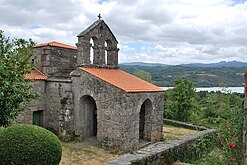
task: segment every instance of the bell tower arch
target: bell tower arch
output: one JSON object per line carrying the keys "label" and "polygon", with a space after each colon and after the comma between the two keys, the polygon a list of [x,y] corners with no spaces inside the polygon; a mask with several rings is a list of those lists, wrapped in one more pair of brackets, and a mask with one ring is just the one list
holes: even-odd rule
{"label": "bell tower arch", "polygon": [[78,52],[77,55],[77,66],[80,67],[90,67],[109,68],[111,69],[118,68],[118,54],[119,48],[117,48],[118,41],[106,23],[102,20],[100,15],[99,14],[99,19],[96,21],[90,26],[85,30],[80,33],[77,37],[78,37],[78,43],[76,44]]}

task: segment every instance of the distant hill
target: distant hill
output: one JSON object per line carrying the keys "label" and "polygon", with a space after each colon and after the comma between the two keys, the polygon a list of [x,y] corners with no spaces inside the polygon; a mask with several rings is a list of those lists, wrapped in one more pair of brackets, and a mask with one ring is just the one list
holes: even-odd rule
{"label": "distant hill", "polygon": [[[247,69],[247,63],[243,62],[235,61],[231,61],[225,62],[227,61],[220,61],[222,62],[214,63],[205,64],[203,63],[198,63],[184,64],[177,65],[180,66],[197,67],[246,67]],[[158,63],[152,63],[136,62],[132,62],[128,63],[123,63],[119,65],[137,66],[175,66],[173,65],[164,64]]]}
{"label": "distant hill", "polygon": [[139,65],[122,65],[124,64],[119,65],[121,69],[133,74],[136,69],[142,70],[148,72],[152,75],[152,81],[158,86],[174,86],[175,80],[182,77],[190,80],[198,87],[220,87],[224,85],[231,87],[243,86],[244,79],[243,78],[244,71],[247,70],[247,65],[243,65],[246,63],[230,62],[232,63],[226,62],[222,62],[217,65],[215,64],[210,66],[206,65],[200,66],[197,64],[191,64],[191,66],[165,66],[167,65],[161,66],[151,66],[145,65],[147,66]]}
{"label": "distant hill", "polygon": [[211,63],[207,64],[197,63],[187,64],[183,64],[180,66],[184,66],[199,67],[247,67],[247,63],[237,61],[233,61],[225,62],[227,61],[222,61],[218,63]]}
{"label": "distant hill", "polygon": [[119,65],[123,65],[136,66],[167,66],[169,65],[158,63],[151,63],[137,62],[132,62],[128,63],[122,63]]}

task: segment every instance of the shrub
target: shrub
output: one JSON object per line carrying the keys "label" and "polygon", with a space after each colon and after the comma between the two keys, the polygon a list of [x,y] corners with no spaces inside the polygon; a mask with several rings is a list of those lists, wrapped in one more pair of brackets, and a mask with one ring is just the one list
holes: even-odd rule
{"label": "shrub", "polygon": [[194,85],[190,80],[184,79],[180,79],[176,80],[175,85],[173,89],[165,92],[165,102],[164,113],[164,117],[169,119],[181,121],[186,122],[190,121],[193,113],[198,110],[197,95]]}
{"label": "shrub", "polygon": [[215,152],[218,152],[218,154],[210,153],[212,154],[208,155],[202,160],[204,162],[201,164],[212,164],[209,162],[214,162],[214,164],[217,164],[216,159],[222,163],[219,164],[230,164],[232,165],[237,164],[241,164],[243,149],[243,125],[244,119],[243,98],[244,96],[241,94],[233,93],[227,92],[229,93],[207,93],[201,101],[201,109],[198,114],[199,118],[194,120],[195,124],[203,125],[209,127],[217,128],[217,138],[218,144],[216,145]]}
{"label": "shrub", "polygon": [[58,165],[61,159],[62,150],[60,141],[53,133],[43,128],[37,126],[25,124],[21,124],[17,125],[14,125],[4,130],[0,134],[0,164],[9,164],[13,163],[16,165]]}

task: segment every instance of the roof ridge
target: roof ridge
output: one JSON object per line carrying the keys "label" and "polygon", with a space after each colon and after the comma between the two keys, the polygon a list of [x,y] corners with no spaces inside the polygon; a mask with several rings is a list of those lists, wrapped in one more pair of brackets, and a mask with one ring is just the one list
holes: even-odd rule
{"label": "roof ridge", "polygon": [[35,48],[43,47],[47,46],[58,47],[62,48],[71,49],[77,50],[77,47],[66,44],[56,41],[52,41],[50,42],[38,44],[32,47]]}
{"label": "roof ridge", "polygon": [[94,22],[87,28],[78,34],[77,37],[81,37],[85,35],[91,31],[93,29],[100,24],[104,24],[108,29],[109,31],[112,35],[116,41],[118,44],[118,42],[115,36],[112,31],[109,27],[104,20],[100,19],[99,19]]}

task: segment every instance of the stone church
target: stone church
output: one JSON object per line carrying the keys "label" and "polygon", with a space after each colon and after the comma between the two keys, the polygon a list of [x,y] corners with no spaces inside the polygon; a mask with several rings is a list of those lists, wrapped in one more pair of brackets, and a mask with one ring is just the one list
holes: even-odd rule
{"label": "stone church", "polygon": [[82,140],[92,136],[96,136],[97,140],[103,144],[115,148],[119,148],[123,150],[127,150],[138,145],[140,140],[144,140],[153,142],[158,141],[162,138],[163,118],[163,89],[118,69],[118,53],[119,49],[117,47],[118,41],[108,26],[102,19],[99,19],[78,35],[78,42],[75,47],[57,42],[52,42],[36,45],[32,60],[36,68],[32,73],[25,75],[27,79],[32,79],[34,89],[40,93],[40,97],[32,102],[24,113],[17,118],[16,122],[35,124],[46,128],[54,132],[64,140],[70,140],[76,138]]}

